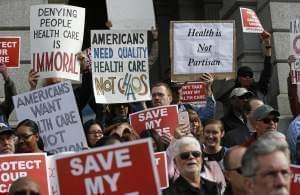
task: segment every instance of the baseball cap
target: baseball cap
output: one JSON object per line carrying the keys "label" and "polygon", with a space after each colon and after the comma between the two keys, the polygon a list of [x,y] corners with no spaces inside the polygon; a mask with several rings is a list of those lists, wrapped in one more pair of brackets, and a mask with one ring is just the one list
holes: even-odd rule
{"label": "baseball cap", "polygon": [[245,76],[253,77],[253,71],[250,67],[246,66],[243,66],[239,68],[237,73],[237,77],[238,76],[246,77]]}
{"label": "baseball cap", "polygon": [[266,105],[262,105],[255,110],[252,115],[253,119],[258,120],[264,119],[265,118],[269,115],[280,116],[280,113],[272,107],[268,105],[264,104]]}
{"label": "baseball cap", "polygon": [[9,133],[14,134],[14,130],[7,124],[3,122],[0,122],[0,134]]}
{"label": "baseball cap", "polygon": [[231,93],[230,95],[230,99],[231,98],[235,96],[239,97],[245,95],[254,96],[254,94],[250,91],[249,91],[245,88],[234,88]]}

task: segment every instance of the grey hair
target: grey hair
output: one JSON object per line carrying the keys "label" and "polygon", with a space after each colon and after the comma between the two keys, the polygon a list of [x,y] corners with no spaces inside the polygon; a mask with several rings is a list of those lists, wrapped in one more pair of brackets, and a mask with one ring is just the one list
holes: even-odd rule
{"label": "grey hair", "polygon": [[281,152],[285,155],[289,162],[290,160],[290,156],[289,147],[286,141],[278,140],[278,138],[272,137],[276,134],[271,134],[266,136],[264,137],[266,138],[260,138],[253,144],[248,148],[244,155],[242,159],[242,172],[243,176],[247,177],[251,177],[256,175],[256,172],[259,166],[257,162],[258,157],[270,154],[276,152]]}
{"label": "grey hair", "polygon": [[201,152],[201,148],[200,144],[196,138],[188,136],[185,136],[181,138],[176,140],[174,143],[173,148],[173,158],[174,158],[178,155],[180,154],[180,147],[182,147],[184,145],[194,145],[199,149],[197,150]]}
{"label": "grey hair", "polygon": [[282,133],[278,131],[268,131],[264,133],[258,138],[258,140],[263,139],[268,139],[266,140],[273,139],[274,139],[278,141],[286,142],[286,144],[288,144],[286,140],[286,136]]}

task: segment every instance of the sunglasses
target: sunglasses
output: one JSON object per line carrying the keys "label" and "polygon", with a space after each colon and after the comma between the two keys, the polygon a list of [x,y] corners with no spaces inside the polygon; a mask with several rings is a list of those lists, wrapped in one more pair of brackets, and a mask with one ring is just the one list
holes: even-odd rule
{"label": "sunglasses", "polygon": [[241,100],[249,99],[253,96],[252,95],[248,93],[244,95],[237,97]]}
{"label": "sunglasses", "polygon": [[235,171],[239,174],[241,175],[242,174],[242,170],[241,167],[237,167],[239,168],[236,168],[228,170],[229,171]]}
{"label": "sunglasses", "polygon": [[259,120],[262,121],[266,124],[269,124],[272,120],[274,123],[278,123],[279,122],[279,118],[275,117],[273,118],[266,118]]}
{"label": "sunglasses", "polygon": [[253,78],[253,73],[249,72],[244,72],[246,73],[241,73],[237,76],[246,77]]}
{"label": "sunglasses", "polygon": [[194,158],[197,158],[201,156],[201,152],[199,151],[192,151],[190,152],[184,152],[180,154],[179,155],[180,159],[184,160],[188,160],[191,154]]}

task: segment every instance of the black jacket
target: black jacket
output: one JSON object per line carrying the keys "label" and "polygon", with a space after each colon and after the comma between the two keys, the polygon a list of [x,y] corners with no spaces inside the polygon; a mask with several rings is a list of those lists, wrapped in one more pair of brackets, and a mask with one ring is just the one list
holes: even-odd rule
{"label": "black jacket", "polygon": [[221,195],[220,185],[216,183],[201,178],[201,189],[196,188],[192,186],[181,176],[178,178],[177,178],[175,182],[168,188],[163,191],[163,195]]}

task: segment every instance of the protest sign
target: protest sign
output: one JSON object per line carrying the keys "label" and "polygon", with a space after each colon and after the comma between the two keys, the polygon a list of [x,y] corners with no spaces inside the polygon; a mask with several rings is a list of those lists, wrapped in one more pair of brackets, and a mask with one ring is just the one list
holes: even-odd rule
{"label": "protest sign", "polygon": [[163,189],[168,188],[169,186],[168,170],[167,165],[167,159],[166,152],[157,152],[153,155],[155,155],[155,161],[159,177],[160,181],[160,188]]}
{"label": "protest sign", "polygon": [[125,30],[123,29],[132,30],[150,30],[155,29],[156,25],[155,24],[155,20],[154,9],[152,0],[106,0],[106,3],[108,18],[110,22],[111,20],[112,26],[110,29],[115,30]]}
{"label": "protest sign", "polygon": [[93,84],[95,99],[97,103],[120,103],[140,101],[150,100],[149,74],[147,40],[147,33],[144,31],[120,31],[98,30],[91,32],[92,60]]}
{"label": "protest sign", "polygon": [[171,77],[172,81],[184,82],[184,81],[188,80],[192,81],[198,79],[200,73],[214,73],[215,78],[219,79],[228,78],[234,78],[235,74],[234,59],[235,59],[234,48],[235,39],[234,34],[235,34],[234,23],[233,21],[223,21],[219,22],[209,21],[172,21],[170,30],[171,36]]}
{"label": "protest sign", "polygon": [[128,195],[155,195],[160,194],[160,189],[159,180],[154,160],[154,156],[149,138],[115,145],[112,145],[78,153],[65,157],[58,157],[56,161],[56,165],[58,176],[58,180],[61,194],[94,194],[117,195],[121,194]]}
{"label": "protest sign", "polygon": [[32,67],[34,71],[39,72],[40,77],[43,78],[56,77],[74,80],[80,80],[80,65],[76,58],[76,54],[81,51],[83,38],[85,15],[85,9],[83,8],[71,6],[50,4],[46,4],[44,5],[37,5],[31,6],[30,15],[30,35]]}
{"label": "protest sign", "polygon": [[0,64],[2,63],[6,65],[7,68],[19,68],[20,62],[20,42],[21,38],[16,36],[0,36]]}
{"label": "protest sign", "polygon": [[207,84],[203,82],[188,82],[182,86],[181,91],[180,97],[180,101],[184,103],[191,103],[202,104],[202,105],[206,104],[207,95],[206,86]]}
{"label": "protest sign", "polygon": [[261,23],[254,10],[247,8],[240,7],[240,11],[242,24],[242,28],[243,32],[250,33],[262,33],[264,30],[263,25],[262,27]]}
{"label": "protest sign", "polygon": [[18,121],[26,119],[32,119],[39,125],[39,133],[44,143],[45,150],[54,153],[69,151],[79,151],[87,147],[86,140],[75,100],[73,90],[70,81],[60,83],[17,95],[13,97],[14,104]]}
{"label": "protest sign", "polygon": [[291,63],[291,80],[292,84],[300,84],[300,21],[299,19],[295,19],[290,22],[290,54],[295,56],[295,62]]}
{"label": "protest sign", "polygon": [[290,193],[291,195],[298,194],[300,191],[300,166],[292,165],[290,165],[290,166],[292,173],[291,180]]}
{"label": "protest sign", "polygon": [[40,194],[49,194],[49,186],[46,162],[46,155],[42,153],[32,153],[30,154],[20,154],[4,155],[0,155],[0,194],[7,194],[12,183],[19,178],[29,176],[39,185],[40,189]]}
{"label": "protest sign", "polygon": [[178,116],[177,105],[171,105],[167,106],[163,106],[152,108],[145,110],[133,113],[129,115],[130,123],[132,125],[133,129],[137,131],[139,134],[143,131],[149,129],[155,129],[159,134],[160,135],[163,133],[168,133],[166,134],[174,135],[175,130],[178,124]]}

